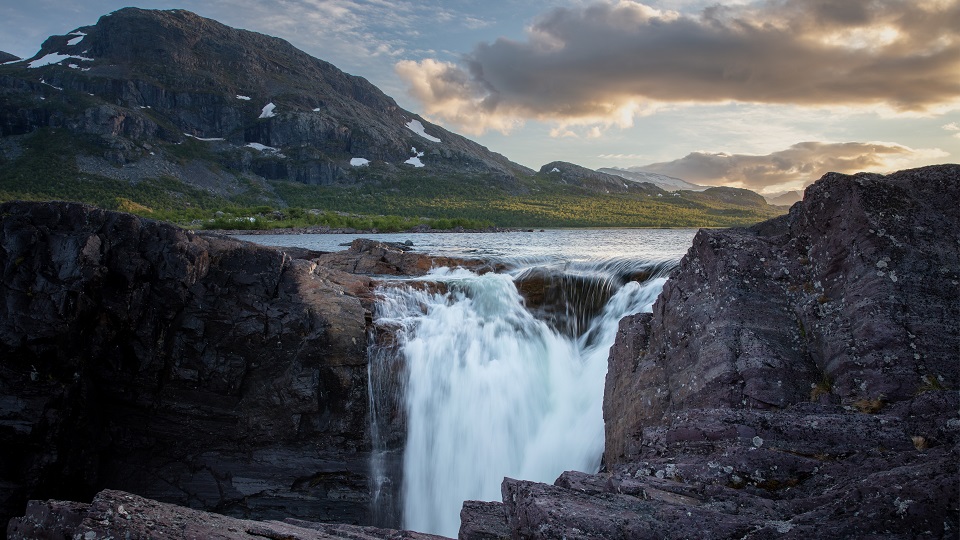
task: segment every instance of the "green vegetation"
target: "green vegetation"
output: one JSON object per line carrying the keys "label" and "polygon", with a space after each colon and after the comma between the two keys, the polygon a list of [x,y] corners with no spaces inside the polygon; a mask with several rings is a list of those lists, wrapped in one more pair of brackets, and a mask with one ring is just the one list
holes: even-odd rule
{"label": "green vegetation", "polygon": [[703,197],[696,197],[648,194],[638,190],[625,193],[601,194],[573,186],[554,183],[538,175],[514,184],[505,184],[466,177],[426,177],[407,174],[395,179],[377,178],[376,182],[354,187],[320,187],[280,181],[274,184],[275,192],[288,203],[304,207],[330,209],[365,214],[380,212],[406,216],[422,216],[434,218],[458,217],[486,221],[505,227],[720,227],[752,224],[779,215],[780,211],[770,207],[747,206]]}
{"label": "green vegetation", "polygon": [[780,210],[727,196],[719,197],[693,193],[671,194],[633,190],[623,193],[602,194],[575,186],[556,183],[547,176],[537,175],[517,181],[483,176],[443,175],[371,166],[356,172],[363,175],[362,182],[352,186],[312,186],[294,182],[245,180],[228,165],[239,161],[238,155],[218,154],[208,143],[192,139],[154,149],[180,165],[201,161],[214,172],[223,172],[241,178],[242,193],[229,195],[215,193],[168,176],[133,182],[80,172],[75,155],[103,155],[111,150],[101,138],[46,128],[21,141],[22,152],[14,159],[0,162],[0,200],[74,200],[194,227],[242,229],[309,227],[348,228],[387,231],[407,230],[423,223],[435,229],[502,227],[717,227],[753,224],[779,214]]}

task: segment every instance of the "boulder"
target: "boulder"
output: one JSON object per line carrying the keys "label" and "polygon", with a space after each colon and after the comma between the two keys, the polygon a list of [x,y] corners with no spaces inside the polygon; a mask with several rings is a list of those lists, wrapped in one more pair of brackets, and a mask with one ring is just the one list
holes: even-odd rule
{"label": "boulder", "polygon": [[318,263],[326,267],[351,274],[359,274],[377,276],[422,276],[432,269],[442,267],[461,267],[479,271],[488,271],[492,269],[486,261],[448,257],[431,257],[424,254],[411,252],[409,246],[361,238],[353,241],[347,250],[324,254],[316,259]]}
{"label": "boulder", "polygon": [[701,230],[656,302],[653,315],[621,334],[624,341],[647,340],[640,351],[618,342],[614,348],[605,402],[608,431],[605,459],[608,466],[624,461],[637,451],[636,442],[645,427],[669,425],[675,411],[716,407],[775,410],[810,401],[876,408],[909,399],[926,390],[957,389],[960,385],[955,353],[960,349],[960,212],[960,166],[938,166],[881,176],[872,174],[849,176],[830,173],[807,189],[805,198],[787,215],[748,229]]}
{"label": "boulder", "polygon": [[98,494],[90,504],[55,501],[30,501],[25,516],[11,520],[7,528],[7,538],[11,540],[60,539],[78,539],[121,538],[140,539],[163,538],[173,540],[205,539],[228,540],[277,539],[290,540],[329,540],[338,539],[361,540],[442,540],[442,537],[412,532],[338,524],[328,524],[292,519],[268,522],[244,520],[154,501],[120,491],[104,490]]}

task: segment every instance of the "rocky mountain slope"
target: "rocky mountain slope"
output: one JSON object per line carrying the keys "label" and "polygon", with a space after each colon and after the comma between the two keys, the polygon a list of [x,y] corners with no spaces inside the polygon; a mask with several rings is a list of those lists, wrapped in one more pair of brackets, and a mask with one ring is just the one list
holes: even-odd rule
{"label": "rocky mountain slope", "polygon": [[602,172],[594,171],[572,163],[560,161],[555,161],[545,165],[538,171],[541,175],[559,183],[576,186],[597,192],[610,193],[636,192],[649,195],[666,194],[664,190],[654,184],[647,182],[624,181],[622,177]]}
{"label": "rocky mountain slope", "polygon": [[[533,172],[397,106],[396,102],[364,79],[346,74],[327,62],[313,58],[281,39],[229,27],[183,10],[160,11],[125,8],[100,18],[97,24],[47,39],[35,57],[0,67],[0,132],[5,137],[21,135],[5,146],[4,157],[16,157],[20,146],[31,144],[27,135],[45,127],[92,135],[91,148],[78,148],[80,172],[135,180],[166,174],[208,189],[242,191],[247,183],[265,179],[286,179],[308,184],[362,183],[373,168],[386,176],[408,169],[486,176],[507,183]],[[190,156],[174,147],[185,143],[193,145]]]}

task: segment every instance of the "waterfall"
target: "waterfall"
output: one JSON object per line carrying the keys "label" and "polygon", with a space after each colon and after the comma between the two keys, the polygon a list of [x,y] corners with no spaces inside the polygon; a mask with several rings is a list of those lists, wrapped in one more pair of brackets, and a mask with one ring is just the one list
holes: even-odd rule
{"label": "waterfall", "polygon": [[[375,450],[373,474],[379,478],[373,497],[384,497],[384,480],[390,481],[383,456],[402,446],[402,522],[403,528],[455,537],[459,528],[459,513],[463,500],[500,500],[500,484],[504,476],[552,483],[563,470],[597,471],[603,450],[602,400],[608,353],[622,316],[649,309],[663,285],[667,265],[644,266],[646,282],[630,281],[637,268],[569,267],[551,270],[570,291],[559,295],[562,310],[527,305],[516,285],[532,274],[529,268],[503,274],[478,275],[465,270],[437,269],[418,284],[390,283],[380,289],[375,325],[390,337],[371,349],[371,405]],[[596,295],[602,296],[602,308],[585,320],[569,299],[577,297],[596,304]],[[568,324],[571,317],[582,319],[585,324]],[[541,294],[539,300],[547,304],[552,294]],[[389,506],[390,496],[379,502]]]}

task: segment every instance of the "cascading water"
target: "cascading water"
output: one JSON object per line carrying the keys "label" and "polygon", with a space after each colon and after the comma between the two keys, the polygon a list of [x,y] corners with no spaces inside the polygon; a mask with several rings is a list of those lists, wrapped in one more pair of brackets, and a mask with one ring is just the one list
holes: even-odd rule
{"label": "cascading water", "polygon": [[[507,274],[476,274],[463,270],[439,269],[424,279],[434,284],[425,287],[393,283],[380,289],[376,325],[392,336],[386,343],[372,348],[370,380],[375,451],[373,476],[379,480],[373,495],[384,507],[391,504],[383,481],[389,480],[387,448],[402,446],[402,524],[404,528],[456,537],[459,526],[459,512],[464,500],[500,500],[500,483],[504,476],[551,483],[564,470],[597,471],[603,450],[602,400],[608,353],[622,316],[649,309],[664,283],[669,264],[643,266],[645,282],[630,281],[638,269],[597,265],[549,270],[570,290],[556,297],[565,305],[573,297],[596,305],[599,294],[602,308],[584,320],[579,306],[530,309],[516,286],[532,273],[530,267]],[[387,441],[390,424],[403,430],[403,442]],[[562,318],[577,317],[586,324],[570,323]],[[533,312],[552,321],[538,319]]]}

